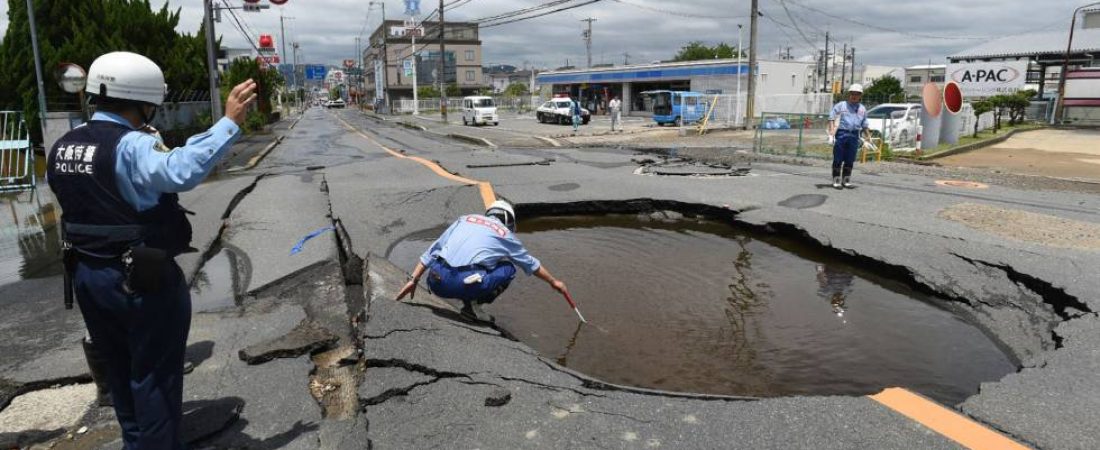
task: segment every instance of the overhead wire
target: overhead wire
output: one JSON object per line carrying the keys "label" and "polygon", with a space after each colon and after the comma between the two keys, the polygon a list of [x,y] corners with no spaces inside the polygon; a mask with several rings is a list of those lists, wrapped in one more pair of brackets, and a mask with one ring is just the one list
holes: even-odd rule
{"label": "overhead wire", "polygon": [[705,15],[688,13],[666,9],[654,7],[625,0],[613,0],[614,2],[653,12],[687,18],[714,19],[744,19],[749,17],[748,15],[736,16],[727,16],[708,14]]}
{"label": "overhead wire", "polygon": [[980,37],[976,36],[944,36],[915,33],[872,24],[864,22],[847,17],[830,13],[824,10],[806,5],[799,1],[791,0],[786,0],[795,5],[822,15],[828,17],[880,31],[897,34],[926,39],[955,40],[981,40],[990,39],[989,36]]}
{"label": "overhead wire", "polygon": [[493,22],[488,24],[479,24],[480,28],[489,28],[537,18],[556,13],[581,7],[600,2],[601,0],[588,0],[574,5],[564,6],[563,7],[539,13],[506,20]]}

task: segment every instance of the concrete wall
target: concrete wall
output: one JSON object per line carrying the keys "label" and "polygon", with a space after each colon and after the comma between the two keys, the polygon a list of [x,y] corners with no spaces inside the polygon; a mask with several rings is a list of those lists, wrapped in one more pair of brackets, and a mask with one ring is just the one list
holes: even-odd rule
{"label": "concrete wall", "polygon": [[194,126],[197,121],[199,115],[210,115],[210,102],[181,102],[179,103],[164,103],[158,110],[155,118],[153,122],[153,126],[160,130],[171,130],[187,128]]}

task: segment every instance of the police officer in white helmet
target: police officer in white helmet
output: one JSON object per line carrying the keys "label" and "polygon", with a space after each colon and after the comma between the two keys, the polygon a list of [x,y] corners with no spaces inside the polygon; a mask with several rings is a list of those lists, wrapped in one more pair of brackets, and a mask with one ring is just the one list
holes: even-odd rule
{"label": "police officer in white helmet", "polygon": [[428,287],[432,293],[441,297],[461,300],[463,304],[462,315],[472,320],[491,321],[492,317],[481,310],[481,305],[491,303],[508,287],[515,276],[517,266],[528,275],[534,275],[546,282],[554,289],[563,294],[568,292],[564,283],[554,278],[539,260],[530,255],[525,247],[515,236],[516,218],[512,205],[505,201],[496,201],[489,206],[483,215],[475,214],[460,217],[423,253],[410,279],[397,296],[397,300],[414,295],[418,282],[424,273],[428,272]]}
{"label": "police officer in white helmet", "polygon": [[182,449],[181,429],[184,352],[190,325],[191,304],[188,285],[173,257],[190,250],[191,228],[184,209],[179,205],[177,193],[192,189],[203,180],[238,137],[248,108],[256,99],[256,82],[249,80],[233,88],[227,98],[225,115],[207,131],[190,138],[185,146],[170,150],[149,125],[167,93],[163,73],[156,63],[143,56],[125,51],[103,54],[90,65],[86,90],[97,110],[88,122],[61,137],[48,153],[47,180],[61,206],[66,268],[66,298],[75,295],[98,356],[88,358],[102,363],[126,449]]}
{"label": "police officer in white helmet", "polygon": [[867,118],[867,110],[861,103],[863,92],[863,86],[857,83],[850,86],[847,100],[839,102],[833,107],[830,113],[829,137],[833,144],[832,186],[837,189],[853,187],[851,180],[852,170],[861,144],[860,135],[864,133],[869,141],[869,124]]}

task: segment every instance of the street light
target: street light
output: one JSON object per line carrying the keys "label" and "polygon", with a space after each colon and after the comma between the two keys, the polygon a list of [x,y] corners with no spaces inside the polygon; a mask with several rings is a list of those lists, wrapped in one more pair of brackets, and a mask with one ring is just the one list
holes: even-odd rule
{"label": "street light", "polygon": [[1071,51],[1076,19],[1081,10],[1095,6],[1100,6],[1100,2],[1095,2],[1078,7],[1074,11],[1071,20],[1071,25],[1069,33],[1066,51],[1064,57],[1064,61],[1060,76],[1059,87],[1058,92],[1057,105],[1054,116],[1051,123],[1052,125],[1063,120],[1064,110],[1064,106],[1065,89]]}

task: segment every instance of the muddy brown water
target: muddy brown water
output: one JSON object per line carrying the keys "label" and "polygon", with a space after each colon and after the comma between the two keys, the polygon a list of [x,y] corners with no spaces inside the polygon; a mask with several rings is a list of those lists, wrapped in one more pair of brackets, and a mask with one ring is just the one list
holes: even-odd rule
{"label": "muddy brown water", "polygon": [[[977,393],[980,383],[998,380],[1017,367],[983,331],[902,285],[775,237],[754,235],[716,221],[688,219],[666,222],[633,215],[537,218],[520,222],[519,237],[547,269],[566,282],[590,324],[581,326],[562,298],[537,278],[520,276],[495,303],[486,308],[501,326],[548,358],[586,374],[613,383],[675,391],[756,396],[871,394],[892,386],[905,387],[951,405]],[[441,230],[427,230],[397,243],[389,254],[391,260],[409,270]]]}

